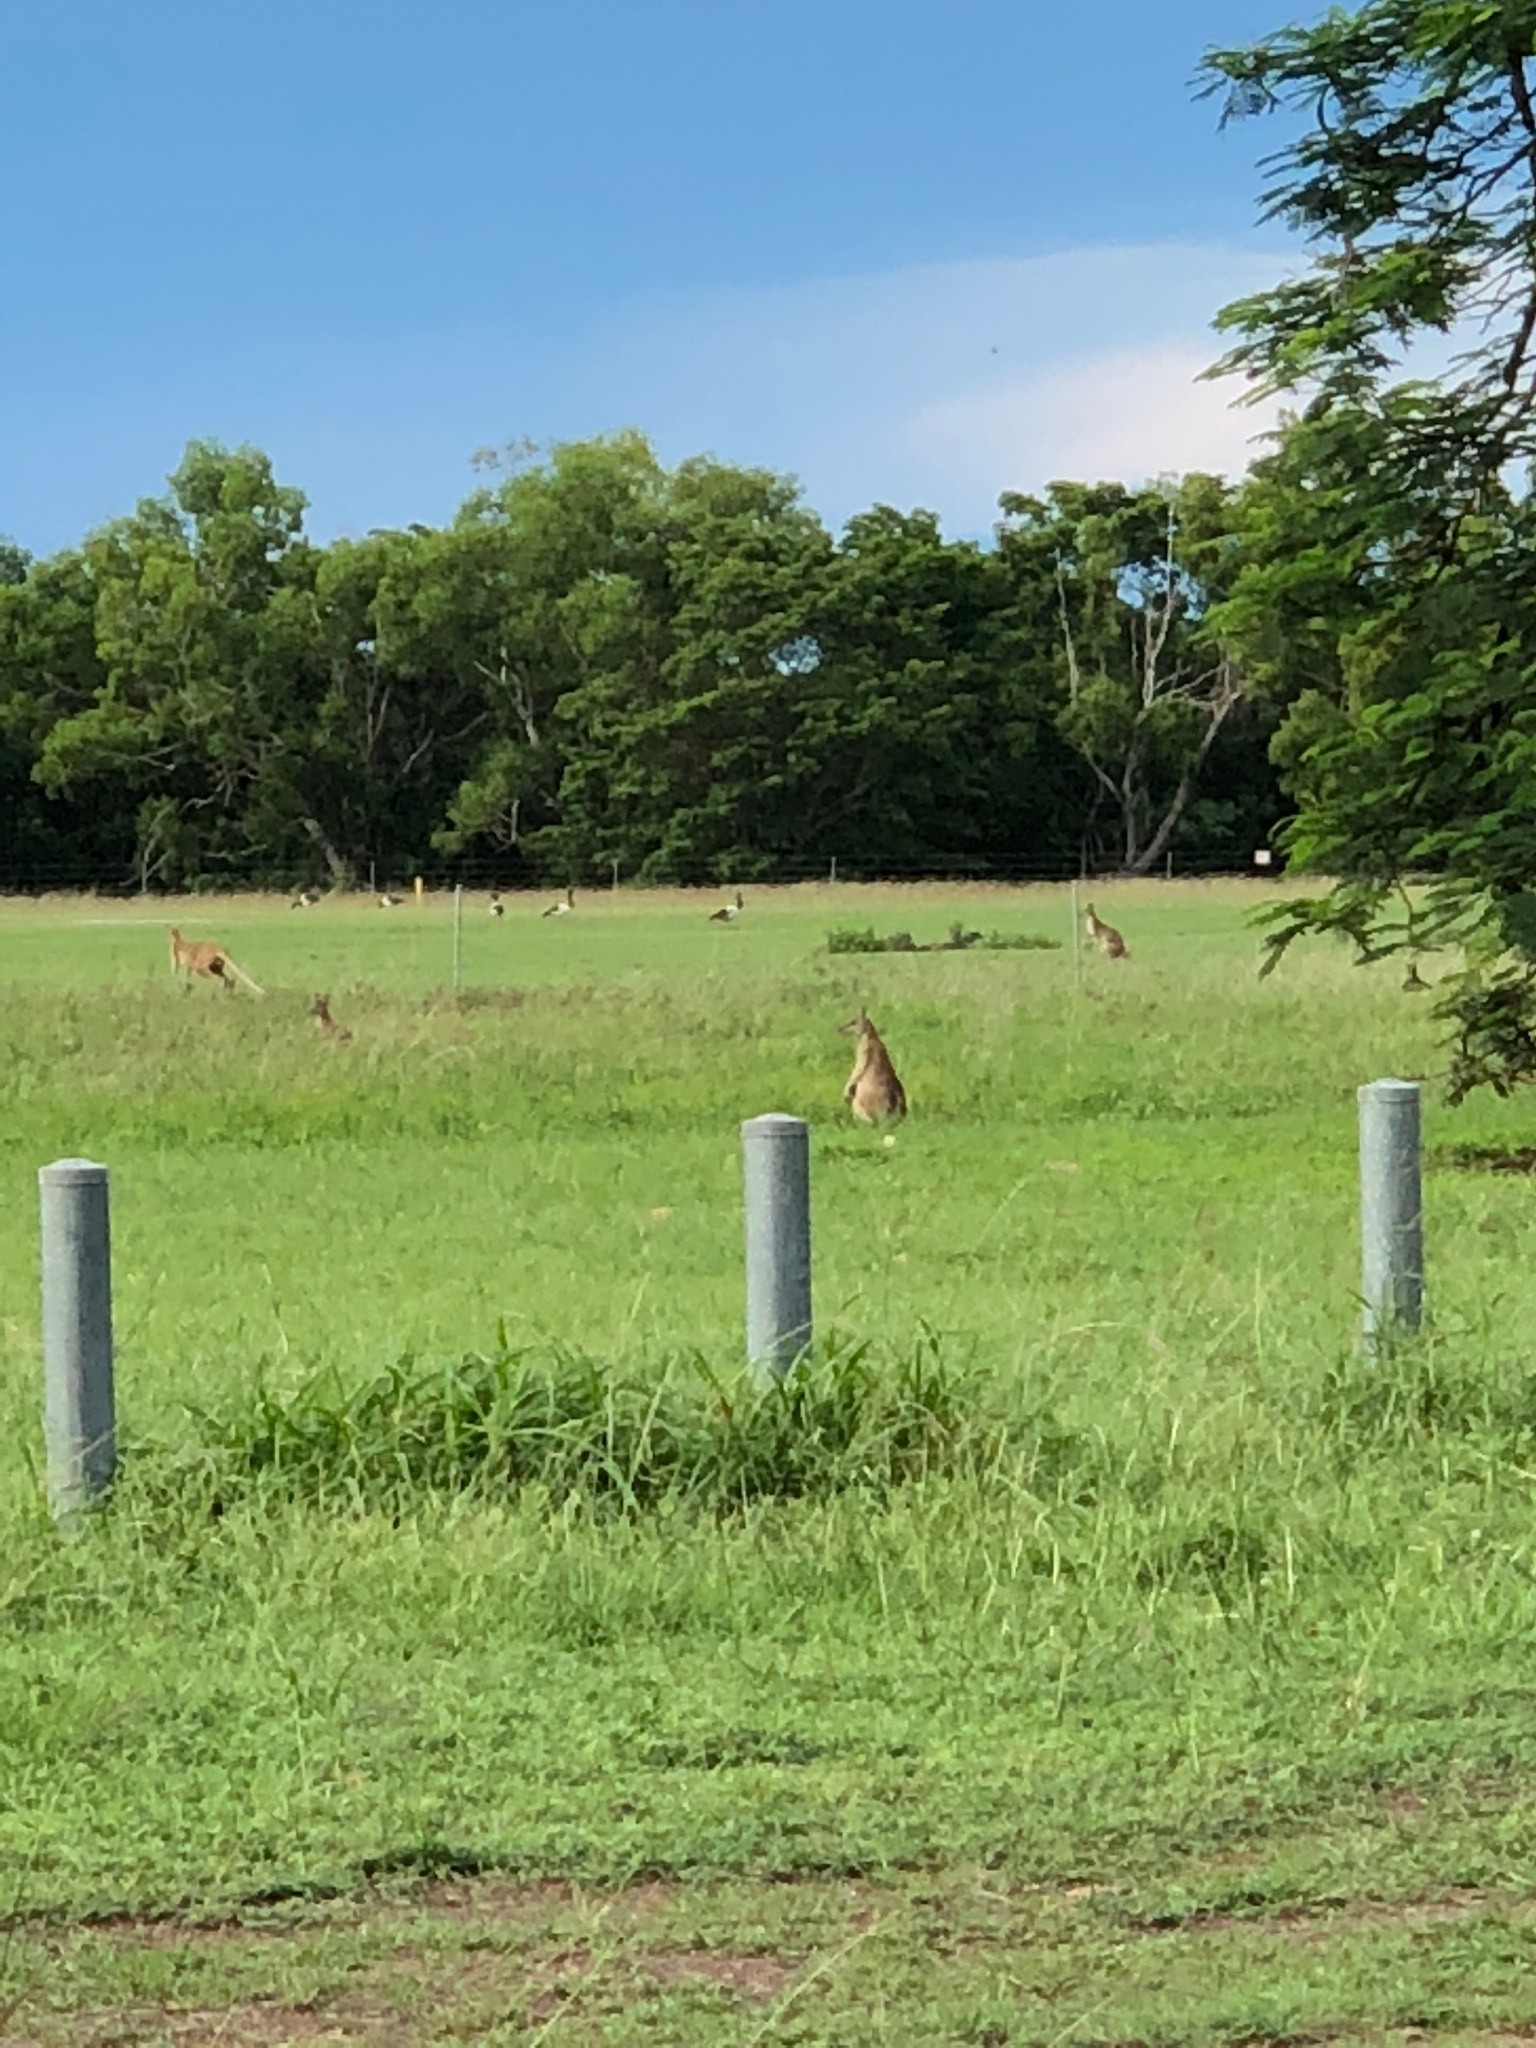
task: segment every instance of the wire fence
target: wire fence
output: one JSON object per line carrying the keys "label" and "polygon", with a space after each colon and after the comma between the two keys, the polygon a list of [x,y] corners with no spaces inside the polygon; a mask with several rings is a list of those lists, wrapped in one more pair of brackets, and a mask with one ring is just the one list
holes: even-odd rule
{"label": "wire fence", "polygon": [[[407,856],[361,862],[351,871],[350,888],[357,893],[412,892],[418,878],[433,893],[455,887],[507,894],[534,893],[569,884],[581,889],[716,888],[743,883],[759,886],[874,884],[1026,885],[1116,879],[1274,878],[1285,864],[1278,849],[1239,846],[1228,840],[1202,847],[1180,847],[1142,874],[1119,863],[1066,857],[865,859],[835,854],[770,858],[754,852],[669,864],[665,874],[628,870],[618,860],[578,865],[571,875],[534,875],[513,859],[461,859],[415,863]],[[0,894],[17,898],[76,892],[118,898],[203,894],[335,892],[331,880],[307,870],[203,875],[174,883],[103,871],[98,864],[65,860],[8,864],[0,847]]]}

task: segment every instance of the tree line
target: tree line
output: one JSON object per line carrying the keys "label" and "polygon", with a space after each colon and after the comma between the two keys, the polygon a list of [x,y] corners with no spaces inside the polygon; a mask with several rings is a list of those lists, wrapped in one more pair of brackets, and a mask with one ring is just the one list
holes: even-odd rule
{"label": "tree line", "polygon": [[1059,482],[1041,496],[1007,495],[990,544],[946,539],[932,514],[874,506],[833,535],[787,477],[701,458],[667,469],[637,432],[494,458],[453,520],[318,545],[304,534],[305,499],[259,451],[193,442],[163,495],[43,561],[0,546],[0,886],[285,886],[429,875],[529,883],[734,881],[822,872],[834,856],[842,874],[1061,874],[1094,867],[1245,866],[1285,808],[1268,751],[1282,708],[1212,628],[1243,558],[1246,490],[1200,474],[1147,487]]}

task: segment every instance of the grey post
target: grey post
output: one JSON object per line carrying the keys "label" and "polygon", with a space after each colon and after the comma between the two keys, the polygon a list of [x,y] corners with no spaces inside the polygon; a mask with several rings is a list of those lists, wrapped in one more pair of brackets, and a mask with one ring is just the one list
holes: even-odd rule
{"label": "grey post", "polygon": [[790,1115],[766,1114],[742,1124],[745,1213],[747,1350],[749,1363],[760,1376],[780,1380],[812,1343],[812,1319],[808,1125]]}
{"label": "grey post", "polygon": [[462,961],[462,884],[455,884],[454,896],[453,951],[452,984],[455,991],[459,990],[461,983]]}
{"label": "grey post", "polygon": [[45,1383],[45,1439],[47,1488],[54,1513],[62,1517],[88,1505],[110,1487],[116,1464],[108,1169],[85,1159],[63,1159],[39,1170],[42,1259],[42,1325]]}
{"label": "grey post", "polygon": [[1362,1276],[1365,1339],[1372,1342],[1395,1329],[1416,1331],[1422,1319],[1423,1251],[1420,1143],[1420,1089],[1418,1083],[1384,1078],[1359,1088]]}

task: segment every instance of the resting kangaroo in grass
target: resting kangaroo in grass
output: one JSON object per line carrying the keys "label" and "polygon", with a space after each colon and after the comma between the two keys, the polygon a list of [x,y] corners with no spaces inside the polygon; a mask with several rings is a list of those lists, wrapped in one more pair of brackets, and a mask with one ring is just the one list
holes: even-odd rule
{"label": "resting kangaroo in grass", "polygon": [[328,997],[324,995],[315,995],[309,1013],[316,1021],[323,1035],[339,1043],[350,1043],[352,1039],[351,1031],[334,1019],[330,1011]]}
{"label": "resting kangaroo in grass", "polygon": [[907,1113],[906,1095],[886,1047],[863,1008],[857,1015],[839,1027],[842,1034],[856,1037],[858,1042],[854,1068],[844,1091],[844,1098],[850,1105],[856,1120],[867,1123],[899,1119]]}
{"label": "resting kangaroo in grass", "polygon": [[231,958],[224,947],[214,942],[186,941],[178,928],[172,927],[169,934],[172,974],[186,973],[189,987],[192,975],[213,979],[232,991],[236,979],[258,995],[265,993]]}
{"label": "resting kangaroo in grass", "polygon": [[1102,953],[1109,959],[1129,958],[1129,951],[1120,932],[1097,917],[1093,903],[1086,905],[1086,923],[1089,935]]}

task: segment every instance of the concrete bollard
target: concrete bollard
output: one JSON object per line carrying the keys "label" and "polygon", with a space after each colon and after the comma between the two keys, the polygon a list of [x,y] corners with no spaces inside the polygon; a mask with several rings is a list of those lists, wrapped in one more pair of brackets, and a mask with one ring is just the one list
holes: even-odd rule
{"label": "concrete bollard", "polygon": [[116,1464],[108,1169],[87,1160],[64,1159],[40,1169],[46,1483],[54,1513],[62,1518],[90,1504],[111,1486]]}
{"label": "concrete bollard", "polygon": [[1384,1078],[1359,1088],[1362,1281],[1365,1339],[1371,1344],[1393,1332],[1417,1330],[1422,1316],[1423,1274],[1420,1114],[1420,1089],[1418,1083]]}
{"label": "concrete bollard", "polygon": [[746,1324],[748,1361],[756,1374],[781,1380],[812,1342],[812,1300],[808,1126],[803,1120],[783,1114],[766,1114],[742,1124],[746,1262]]}

